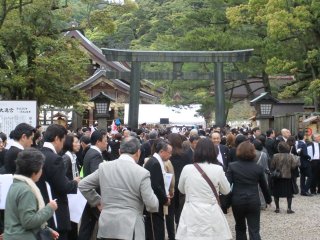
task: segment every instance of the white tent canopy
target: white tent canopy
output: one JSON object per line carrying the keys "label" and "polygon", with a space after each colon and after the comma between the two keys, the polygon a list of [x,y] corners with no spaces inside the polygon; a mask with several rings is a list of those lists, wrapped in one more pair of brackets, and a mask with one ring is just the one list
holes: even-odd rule
{"label": "white tent canopy", "polygon": [[[170,126],[171,125],[205,125],[205,121],[203,117],[199,116],[196,111],[200,109],[200,105],[183,106],[179,108],[175,107],[170,107],[165,105],[159,104],[139,104],[139,112],[138,123],[140,124],[144,123],[151,124],[160,124],[160,118],[168,118]],[[125,124],[128,124],[129,104],[125,104],[125,108],[124,119]]]}

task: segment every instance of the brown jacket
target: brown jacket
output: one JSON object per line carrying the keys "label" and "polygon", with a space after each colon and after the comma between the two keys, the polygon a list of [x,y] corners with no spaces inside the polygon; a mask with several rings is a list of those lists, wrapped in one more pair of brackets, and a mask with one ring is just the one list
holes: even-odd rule
{"label": "brown jacket", "polygon": [[271,171],[274,171],[276,169],[280,170],[281,174],[281,178],[291,179],[291,170],[292,170],[298,166],[298,160],[294,158],[291,154],[287,153],[276,153],[278,154],[274,154],[271,163],[271,168],[270,166]]}

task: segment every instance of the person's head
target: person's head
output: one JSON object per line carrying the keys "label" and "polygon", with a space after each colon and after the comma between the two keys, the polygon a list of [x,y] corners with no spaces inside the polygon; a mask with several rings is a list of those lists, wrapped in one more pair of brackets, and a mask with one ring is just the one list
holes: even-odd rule
{"label": "person's head", "polygon": [[252,142],[256,150],[261,151],[263,150],[263,146],[260,140],[256,139],[254,140],[252,141],[254,142]]}
{"label": "person's head", "polygon": [[78,138],[78,137],[73,134],[70,134],[66,136],[63,148],[64,152],[71,151],[69,152],[75,153],[79,152],[80,148],[80,142]]}
{"label": "person's head", "polygon": [[226,139],[226,146],[230,148],[234,147],[235,145],[235,137],[236,139],[235,135],[234,135],[230,132],[231,133],[227,134]]}
{"label": "person's head", "polygon": [[6,146],[7,137],[5,133],[1,132],[0,133],[0,151],[4,151],[3,150]]}
{"label": "person's head", "polygon": [[197,135],[191,135],[189,139],[191,145],[190,146],[194,151],[195,149],[197,144],[200,139],[200,136],[196,134]]}
{"label": "person's head", "polygon": [[98,131],[94,131],[91,135],[91,143],[92,147],[94,145],[100,149],[101,151],[105,151],[107,148],[107,135],[106,131],[102,130],[96,130]]}
{"label": "person's head", "polygon": [[149,135],[149,140],[154,140],[158,138],[158,132],[154,130],[150,132]]}
{"label": "person's head", "polygon": [[217,154],[213,141],[208,138],[201,138],[198,142],[195,149],[194,153],[194,157],[193,161],[196,163],[201,163],[205,162],[210,163],[217,163]]}
{"label": "person's head", "polygon": [[256,155],[255,148],[253,144],[248,141],[244,141],[237,147],[236,154],[237,158],[244,161],[253,161],[255,159]]}
{"label": "person's head", "polygon": [[31,147],[31,146],[33,142],[33,137],[36,130],[35,128],[26,123],[21,123],[17,125],[14,130],[12,130],[9,136],[12,139],[20,143],[24,148]]}
{"label": "person's head", "polygon": [[294,136],[289,136],[287,140],[287,144],[290,146],[294,146],[295,144],[296,139],[295,138]]}
{"label": "person's head", "polygon": [[123,133],[123,137],[125,138],[130,136],[131,131],[127,130],[124,130]]}
{"label": "person's head", "polygon": [[290,130],[284,128],[284,129],[281,130],[281,134],[284,138],[288,139],[291,134]]}
{"label": "person's head", "polygon": [[275,137],[275,133],[274,129],[268,129],[266,132],[266,136],[269,138],[274,138]]}
{"label": "person's head", "polygon": [[172,154],[172,146],[167,142],[161,139],[158,140],[158,141],[154,143],[155,152],[160,156],[163,161],[165,161],[169,160]]}
{"label": "person's head", "polygon": [[248,140],[247,136],[245,135],[240,134],[236,136],[235,143],[235,147],[237,147],[243,142]]}
{"label": "person's head", "polygon": [[316,133],[314,134],[313,135],[313,141],[320,143],[320,134]]}
{"label": "person's head", "polygon": [[194,135],[198,135],[198,130],[194,128],[195,129],[190,130],[190,134],[189,135],[190,137]]}
{"label": "person's head", "polygon": [[180,134],[176,133],[172,133],[168,135],[168,140],[170,144],[172,147],[172,154],[175,155],[181,155],[182,153],[182,142],[183,142]]}
{"label": "person's head", "polygon": [[90,137],[83,135],[80,139],[80,143],[82,147],[82,149],[85,149],[89,144],[90,146],[90,139],[91,141]]}
{"label": "person's head", "polygon": [[43,137],[44,141],[44,142],[48,142],[52,143],[58,153],[63,149],[63,145],[65,140],[65,136],[67,135],[67,131],[66,128],[61,125],[57,124],[52,124],[47,128]]}
{"label": "person's head", "polygon": [[255,135],[253,136],[258,137],[261,133],[261,131],[259,127],[256,127],[252,129],[252,135]]}
{"label": "person's head", "polygon": [[119,150],[120,154],[127,154],[131,155],[133,159],[137,162],[139,160],[140,156],[140,147],[141,145],[139,139],[138,139],[134,137],[130,136],[124,139],[123,140],[120,145],[120,149]]}
{"label": "person's head", "polygon": [[264,134],[260,134],[256,139],[257,139],[261,142],[263,147],[265,147],[266,137]]}
{"label": "person's head", "polygon": [[84,136],[86,136],[90,137],[91,133],[90,129],[85,127],[82,129],[82,131]]}
{"label": "person's head", "polygon": [[28,148],[18,153],[16,161],[16,174],[19,174],[30,178],[35,182],[37,182],[41,176],[42,172],[42,168],[44,163],[45,157],[39,150],[32,148]]}
{"label": "person's head", "polygon": [[305,133],[303,131],[299,131],[297,135],[297,139],[300,140],[304,140],[305,138]]}
{"label": "person's head", "polygon": [[290,152],[290,148],[289,144],[288,144],[285,142],[280,142],[278,145],[278,152],[281,153],[288,153]]}
{"label": "person's head", "polygon": [[213,132],[211,135],[211,140],[215,145],[219,145],[221,141],[221,136],[219,132]]}

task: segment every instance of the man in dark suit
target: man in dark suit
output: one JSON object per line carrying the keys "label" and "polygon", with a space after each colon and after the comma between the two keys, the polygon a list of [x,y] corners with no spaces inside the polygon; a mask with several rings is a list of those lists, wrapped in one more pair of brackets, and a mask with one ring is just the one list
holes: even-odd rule
{"label": "man in dark suit", "polygon": [[21,123],[16,126],[14,130],[12,130],[9,136],[10,138],[14,140],[11,144],[11,145],[4,158],[4,165],[6,173],[10,174],[14,174],[16,169],[16,163],[15,163],[18,153],[23,150],[27,147],[31,147],[33,140],[34,133],[36,132],[36,129],[26,123]]}
{"label": "man in dark suit", "polygon": [[271,160],[273,156],[273,155],[278,152],[276,149],[275,143],[276,145],[275,136],[275,131],[272,129],[270,129],[266,131],[266,135],[267,137],[265,145],[266,148],[269,156],[270,158]]}
{"label": "man in dark suit", "polygon": [[165,205],[170,205],[170,199],[168,196],[169,193],[166,191],[164,183],[165,170],[163,162],[168,160],[171,156],[172,152],[172,147],[168,143],[163,140],[159,139],[155,144],[155,152],[153,156],[149,159],[145,165],[145,167],[150,173],[151,181],[151,185],[153,190],[159,201],[159,208],[158,212],[152,213],[147,213],[146,220],[146,240],[164,240],[165,238],[164,218],[163,207]]}
{"label": "man in dark suit", "polygon": [[59,232],[59,240],[68,240],[68,231],[71,230],[71,226],[68,202],[67,194],[75,194],[77,191],[77,185],[81,178],[77,177],[71,181],[66,176],[66,170],[63,161],[62,157],[58,154],[62,150],[65,138],[67,131],[63,126],[57,124],[53,124],[48,127],[44,135],[44,142],[43,147],[41,151],[45,156],[45,162],[43,168],[43,172],[41,178],[37,183],[46,204],[50,201],[49,196],[47,191],[46,182],[50,185],[51,191],[52,199],[57,199],[58,208],[56,212],[55,211],[57,227],[53,218],[48,221],[49,226]]}
{"label": "man in dark suit", "polygon": [[138,163],[141,166],[143,166],[145,158],[149,157],[151,154],[151,148],[153,144],[156,140],[158,137],[158,132],[156,131],[151,131],[149,135],[149,140],[142,144],[140,150],[141,150],[141,154]]}
{"label": "man in dark suit", "polygon": [[256,128],[253,128],[251,132],[251,137],[250,135],[249,139],[252,143],[257,137],[261,135],[261,131],[259,127],[254,127]]}
{"label": "man in dark suit", "polygon": [[194,134],[196,135],[191,135],[189,139],[190,145],[189,149],[186,151],[186,155],[188,159],[188,164],[192,164],[193,162],[193,157],[195,148],[200,138],[198,134]]}
{"label": "man in dark suit", "polygon": [[[107,149],[107,135],[106,131],[102,130],[97,130],[92,133],[91,138],[91,145],[84,157],[83,164],[83,174],[84,172],[83,178],[89,175],[97,170],[99,166],[99,164],[103,162],[102,152]],[[95,225],[99,218],[100,214],[100,210],[96,207],[92,207],[87,203],[84,210],[83,215],[82,213],[81,223],[79,231],[78,240],[86,240],[90,239],[92,234],[94,230]],[[100,194],[99,190],[98,191]]]}
{"label": "man in dark suit", "polygon": [[312,158],[308,155],[307,146],[305,142],[305,137],[304,132],[299,131],[297,135],[298,138],[297,151],[300,157],[300,164],[301,162],[300,169],[300,183],[301,195],[304,196],[311,196],[313,195],[309,193],[309,190],[311,185],[312,177],[311,164],[310,159]]}

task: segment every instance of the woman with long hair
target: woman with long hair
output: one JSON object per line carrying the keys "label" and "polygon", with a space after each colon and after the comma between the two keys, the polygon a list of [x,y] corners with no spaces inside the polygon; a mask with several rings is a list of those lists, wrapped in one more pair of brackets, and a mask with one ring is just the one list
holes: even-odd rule
{"label": "woman with long hair", "polygon": [[[181,193],[186,194],[186,200],[182,211],[177,233],[176,239],[181,239],[185,240],[192,239],[218,239],[223,240],[228,239],[232,239],[232,235],[229,228],[227,221],[219,205],[219,198],[217,199],[213,189],[202,175],[206,174],[209,180],[214,187],[217,193],[219,192],[226,195],[230,192],[230,185],[225,175],[223,168],[218,164],[217,155],[213,142],[209,138],[204,138],[199,140],[194,153],[194,164],[191,164],[184,167],[181,174],[178,187]],[[200,173],[202,170],[204,173]]]}

